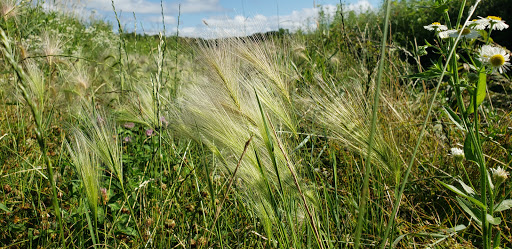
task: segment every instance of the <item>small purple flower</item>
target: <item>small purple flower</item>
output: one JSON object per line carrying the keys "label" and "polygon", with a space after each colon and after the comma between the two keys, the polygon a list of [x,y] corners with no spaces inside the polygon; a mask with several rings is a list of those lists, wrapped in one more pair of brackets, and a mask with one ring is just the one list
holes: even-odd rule
{"label": "small purple flower", "polygon": [[106,188],[100,188],[100,192],[103,200],[103,205],[107,205],[106,204],[108,200],[108,193]]}
{"label": "small purple flower", "polygon": [[169,123],[165,118],[166,117],[162,116],[160,118],[161,123],[166,127],[167,127]]}
{"label": "small purple flower", "polygon": [[129,136],[128,136],[124,138],[124,142],[128,143],[132,141],[132,138]]}
{"label": "small purple flower", "polygon": [[132,122],[127,122],[129,123],[125,123],[124,126],[123,124],[124,128],[131,129],[135,127],[135,124]]}
{"label": "small purple flower", "polygon": [[97,115],[97,121],[98,125],[103,125],[105,122],[104,118],[103,118],[99,115]]}
{"label": "small purple flower", "polygon": [[147,136],[152,136],[154,132],[153,129],[149,128],[151,129],[147,129],[145,132]]}

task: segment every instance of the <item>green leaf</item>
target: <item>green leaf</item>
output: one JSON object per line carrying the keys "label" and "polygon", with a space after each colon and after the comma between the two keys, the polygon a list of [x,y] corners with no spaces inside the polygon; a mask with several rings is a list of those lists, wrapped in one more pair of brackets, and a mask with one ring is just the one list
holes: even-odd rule
{"label": "green leaf", "polygon": [[501,243],[501,234],[500,230],[497,230],[496,234],[493,240],[493,248],[499,248],[499,246]]}
{"label": "green leaf", "polygon": [[501,222],[501,218],[499,217],[493,217],[492,215],[488,214],[486,214],[487,221],[491,224],[495,225],[499,225]]}
{"label": "green leaf", "polygon": [[475,143],[474,143],[472,138],[471,138],[470,134],[467,134],[466,137],[464,144],[464,152],[466,160],[472,161],[478,164],[478,161],[476,155]]}
{"label": "green leaf", "polygon": [[136,230],[134,228],[130,227],[122,227],[118,229],[118,233],[119,232],[129,236],[133,236],[134,237],[138,235]]}
{"label": "green leaf", "polygon": [[116,203],[111,203],[107,205],[111,208],[112,213],[113,212],[115,212],[121,208],[121,205],[119,203],[115,202]]}
{"label": "green leaf", "polygon": [[434,7],[434,9],[437,13],[442,14],[448,11],[449,10],[449,6],[446,4],[441,4],[439,5]]}
{"label": "green leaf", "polygon": [[0,209],[4,211],[10,213],[8,212],[12,212],[11,211],[7,206],[2,203],[0,203]]}
{"label": "green leaf", "polygon": [[465,130],[463,126],[462,125],[462,121],[458,115],[448,106],[445,106],[444,109],[447,114],[449,118],[452,122],[453,123],[461,130]]}
{"label": "green leaf", "polygon": [[294,148],[290,154],[293,154],[305,145],[309,140],[311,136],[312,135],[308,135],[296,148]]}
{"label": "green leaf", "polygon": [[442,72],[442,71],[434,67],[431,67],[430,69],[421,73],[412,74],[404,76],[407,78],[413,79],[428,80],[432,79],[439,78]]}
{"label": "green leaf", "polygon": [[463,181],[459,180],[458,181],[461,185],[466,193],[471,196],[473,197],[475,196],[475,192],[473,188],[470,186],[466,185]]}
{"label": "green leaf", "polygon": [[508,200],[504,200],[500,203],[499,204],[495,209],[494,212],[501,212],[509,209],[512,208],[512,199],[506,199]]}
{"label": "green leaf", "polygon": [[469,207],[469,203],[466,201],[458,197],[456,197],[457,201],[458,202],[460,207],[475,220],[475,221],[480,227],[482,224],[482,223],[480,219],[480,210],[471,208]]}
{"label": "green leaf", "polygon": [[391,248],[396,248],[398,244],[400,241],[401,240],[406,236],[410,234],[403,234],[399,236],[394,240],[394,241],[391,246]]}
{"label": "green leaf", "polygon": [[[476,107],[480,106],[483,102],[486,96],[486,82],[487,76],[484,70],[483,72],[479,72],[479,75],[476,90]],[[474,98],[471,98],[471,103],[468,109],[468,114],[470,114],[474,112]]]}
{"label": "green leaf", "polygon": [[476,205],[482,208],[482,209],[486,209],[486,206],[480,201],[464,193],[456,187],[452,185],[447,184],[440,181],[437,181],[448,189],[462,197],[463,197],[470,201]]}
{"label": "green leaf", "polygon": [[448,234],[451,233],[458,232],[463,230],[467,228],[467,226],[463,224],[460,224],[456,226],[451,228],[450,228],[445,229],[441,230]]}
{"label": "green leaf", "polygon": [[479,106],[484,100],[486,96],[486,88],[487,88],[486,84],[487,74],[484,72],[486,71],[483,71],[479,73],[479,78],[477,86],[477,106]]}

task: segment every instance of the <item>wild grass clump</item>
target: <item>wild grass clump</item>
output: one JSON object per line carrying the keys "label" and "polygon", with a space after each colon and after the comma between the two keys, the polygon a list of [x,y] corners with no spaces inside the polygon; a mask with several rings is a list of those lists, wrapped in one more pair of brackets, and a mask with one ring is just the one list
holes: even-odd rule
{"label": "wild grass clump", "polygon": [[[308,204],[302,203],[293,175],[299,165],[284,156],[290,151],[286,142],[290,135],[279,135],[284,131],[291,132],[292,136],[296,133],[297,127],[290,95],[290,90],[293,74],[282,55],[271,52],[275,45],[270,41],[261,44],[253,41],[234,38],[200,45],[200,71],[205,72],[185,81],[190,82],[183,90],[177,101],[173,123],[175,128],[192,138],[207,145],[222,162],[226,174],[238,179],[237,189],[243,192],[244,199],[263,221],[266,233],[273,239],[280,239],[280,246],[297,244],[302,239],[295,234],[305,216],[305,209],[297,209],[296,204],[313,205],[315,197],[308,193],[308,186],[299,177],[298,182],[305,190]],[[281,236],[273,235],[272,224],[280,223]],[[250,140],[248,148],[244,145]]]}
{"label": "wild grass clump", "polygon": [[[307,98],[305,106],[313,106],[317,110],[312,112],[311,119],[321,129],[325,129],[322,133],[335,139],[335,141],[345,148],[359,155],[364,156],[368,147],[370,131],[370,125],[372,106],[368,101],[361,84],[353,83],[349,86],[336,88],[336,85],[321,82],[321,89],[312,92],[309,100]],[[403,163],[400,158],[401,148],[405,144],[399,144],[394,138],[389,130],[393,130],[393,127],[384,127],[382,122],[399,126],[406,124],[402,116],[395,112],[388,112],[386,117],[380,117],[374,140],[372,159],[379,167],[379,170],[391,185],[395,185],[400,183],[400,178],[403,168]]]}

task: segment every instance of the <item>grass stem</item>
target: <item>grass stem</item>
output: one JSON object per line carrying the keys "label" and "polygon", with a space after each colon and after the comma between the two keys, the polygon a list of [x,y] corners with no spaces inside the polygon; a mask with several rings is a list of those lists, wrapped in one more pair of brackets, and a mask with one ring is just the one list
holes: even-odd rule
{"label": "grass stem", "polygon": [[380,95],[380,91],[384,66],[386,51],[386,47],[388,34],[389,18],[391,6],[391,0],[387,0],[386,3],[383,36],[381,42],[381,51],[376,85],[374,95],[374,101],[372,107],[372,114],[371,127],[368,144],[368,148],[365,163],[365,172],[362,191],[360,199],[359,210],[354,244],[354,248],[359,248],[366,209],[367,198],[369,190],[369,178],[372,171],[371,159],[371,155],[373,151],[374,137],[375,137],[377,122],[377,112],[379,108]]}

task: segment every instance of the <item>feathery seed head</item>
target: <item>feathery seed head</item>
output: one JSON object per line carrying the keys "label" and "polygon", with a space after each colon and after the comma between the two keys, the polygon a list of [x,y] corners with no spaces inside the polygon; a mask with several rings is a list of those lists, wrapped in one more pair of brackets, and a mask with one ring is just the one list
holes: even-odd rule
{"label": "feathery seed head", "polygon": [[498,186],[504,182],[509,178],[509,172],[508,172],[504,169],[500,167],[496,167],[498,168],[493,168],[491,169],[493,180],[494,178],[494,183],[497,187]]}
{"label": "feathery seed head", "polygon": [[4,0],[0,1],[0,12],[2,16],[4,19],[8,19],[14,17],[16,17],[18,13],[18,8],[17,4],[15,0]]}
{"label": "feathery seed head", "polygon": [[91,146],[87,142],[88,139],[84,133],[84,132],[76,128],[74,128],[72,132],[72,141],[67,143],[67,148],[74,166],[79,174],[83,184],[89,207],[94,216],[97,217],[98,201],[99,197],[98,195],[100,190],[99,187],[99,162]]}
{"label": "feathery seed head", "polygon": [[62,42],[58,37],[57,35],[53,35],[48,32],[46,32],[41,36],[42,42],[42,46],[43,54],[45,55],[47,60],[50,65],[55,62],[54,57],[56,55],[58,55],[62,53],[62,47],[63,43]]}

